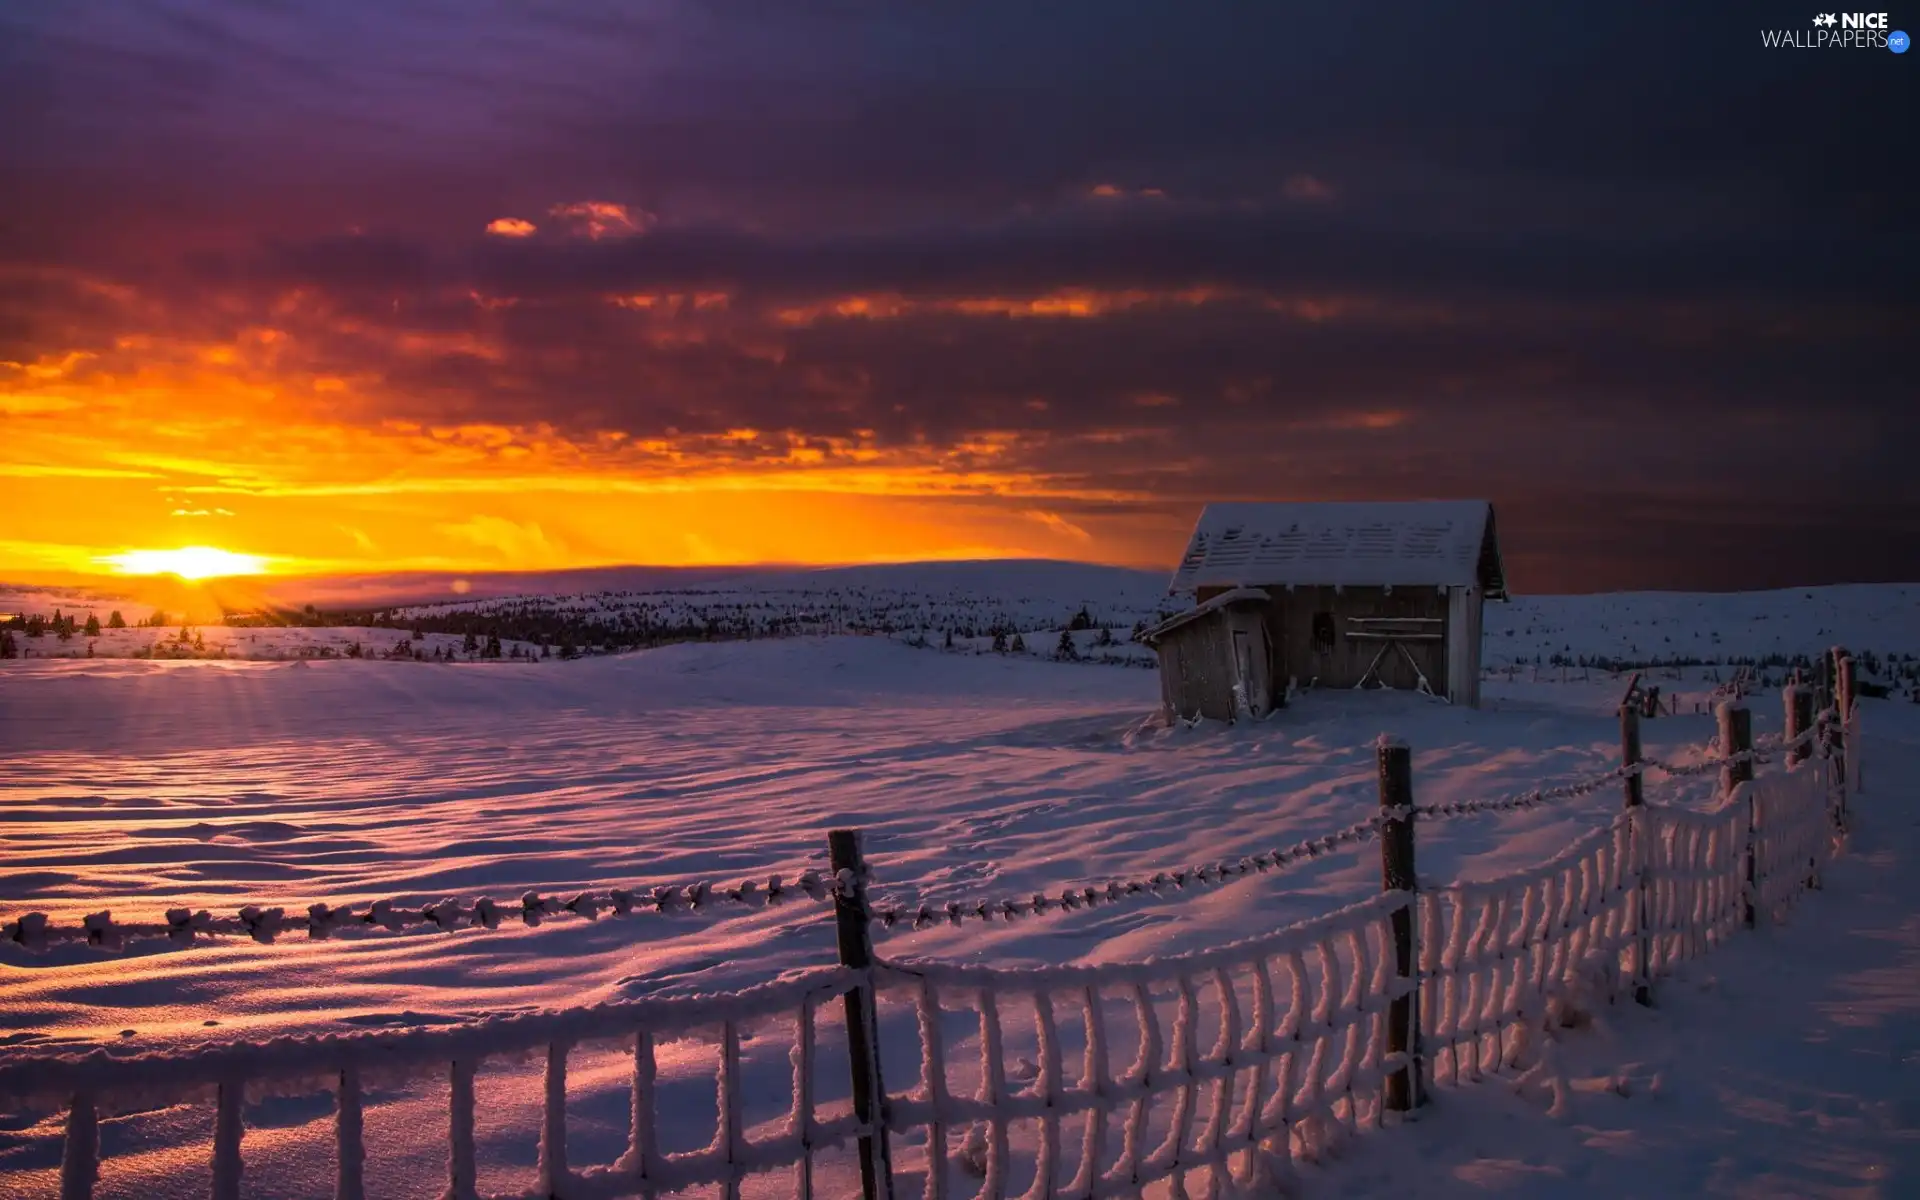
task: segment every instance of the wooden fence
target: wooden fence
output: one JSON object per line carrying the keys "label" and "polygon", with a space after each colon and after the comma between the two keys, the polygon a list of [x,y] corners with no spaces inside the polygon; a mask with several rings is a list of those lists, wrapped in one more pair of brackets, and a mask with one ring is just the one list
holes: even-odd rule
{"label": "wooden fence", "polygon": [[[1378,748],[1379,818],[1302,846],[1381,843],[1382,891],[1356,905],[1253,939],[1141,963],[1016,969],[879,956],[871,936],[883,918],[869,901],[858,832],[832,834],[833,904],[840,964],[737,993],[496,1016],[461,1025],[271,1040],[133,1055],[19,1051],[0,1059],[0,1112],[65,1112],[58,1196],[90,1199],[100,1176],[102,1113],[199,1096],[212,1098],[211,1196],[239,1200],[245,1180],[245,1105],[251,1095],[328,1092],[334,1097],[335,1197],[366,1197],[366,1108],[372,1087],[437,1075],[445,1080],[446,1197],[646,1198],[712,1188],[729,1199],[785,1185],[795,1198],[861,1193],[870,1198],[1184,1196],[1277,1185],[1345,1136],[1395,1123],[1437,1087],[1540,1066],[1539,1046],[1573,1009],[1629,996],[1649,1004],[1676,966],[1777,915],[1813,886],[1838,845],[1860,777],[1850,660],[1839,658],[1830,706],[1808,688],[1787,688],[1778,770],[1759,775],[1748,713],[1737,699],[1720,708],[1720,758],[1681,769],[1642,756],[1637,707],[1621,705],[1622,768],[1591,783],[1494,802],[1419,806],[1408,746],[1384,738]],[[1417,830],[1423,821],[1507,810],[1615,783],[1622,787],[1622,811],[1543,865],[1490,881],[1426,890],[1417,881]],[[481,1189],[475,1146],[477,1069],[486,1062],[533,1054],[545,1064],[535,1187],[501,1194]],[[568,1158],[568,1057],[581,1047],[612,1043],[631,1056],[631,1120],[626,1152],[610,1163],[578,1166]],[[706,1147],[669,1154],[659,1144],[658,1049],[684,1038],[703,1039],[716,1053],[715,1122]],[[1647,803],[1642,779],[1650,770],[1722,772],[1721,802],[1704,812]],[[1113,885],[1018,902],[1027,914],[1120,900],[1142,889]],[[1193,871],[1211,882],[1286,865],[1294,850]],[[945,911],[946,918],[1012,916],[1013,901]],[[783,1115],[753,1121],[749,1103],[781,1092]]]}

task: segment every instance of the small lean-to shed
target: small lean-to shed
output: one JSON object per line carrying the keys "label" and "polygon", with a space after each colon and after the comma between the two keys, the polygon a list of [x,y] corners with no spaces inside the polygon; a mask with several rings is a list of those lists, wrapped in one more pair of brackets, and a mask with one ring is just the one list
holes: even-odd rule
{"label": "small lean-to shed", "polygon": [[1230,716],[1237,711],[1236,688],[1254,715],[1282,705],[1292,688],[1400,688],[1427,692],[1464,706],[1479,706],[1483,603],[1507,596],[1491,504],[1482,500],[1348,503],[1225,503],[1206,506],[1170,585],[1173,593],[1192,592],[1196,607],[1140,635],[1159,654],[1166,707],[1171,715]]}
{"label": "small lean-to shed", "polygon": [[1270,658],[1265,627],[1269,595],[1261,589],[1229,589],[1139,634],[1138,640],[1152,647],[1158,656],[1164,710],[1170,715],[1231,720],[1242,712],[1258,718],[1271,709],[1274,691],[1269,673]]}

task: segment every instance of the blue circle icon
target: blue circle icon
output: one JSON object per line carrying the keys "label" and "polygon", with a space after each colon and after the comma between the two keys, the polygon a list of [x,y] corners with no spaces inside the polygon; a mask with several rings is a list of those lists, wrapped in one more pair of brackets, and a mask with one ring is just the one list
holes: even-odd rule
{"label": "blue circle icon", "polygon": [[1900,54],[1907,52],[1911,43],[1909,35],[1903,31],[1892,31],[1887,36],[1887,43],[1889,48],[1893,53]]}

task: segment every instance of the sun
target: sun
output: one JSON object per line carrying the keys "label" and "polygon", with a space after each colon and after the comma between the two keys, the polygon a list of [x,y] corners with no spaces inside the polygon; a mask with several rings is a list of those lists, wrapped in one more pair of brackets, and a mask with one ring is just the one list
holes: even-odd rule
{"label": "sun", "polygon": [[134,550],[102,557],[99,561],[110,565],[119,573],[129,575],[156,575],[171,574],[183,580],[198,581],[213,578],[264,574],[267,570],[266,560],[258,556],[236,553],[212,547],[196,546],[169,550]]}

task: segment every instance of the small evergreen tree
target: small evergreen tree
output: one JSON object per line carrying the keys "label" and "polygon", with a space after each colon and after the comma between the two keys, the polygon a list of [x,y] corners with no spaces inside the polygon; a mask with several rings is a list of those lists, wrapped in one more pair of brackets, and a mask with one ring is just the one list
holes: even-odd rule
{"label": "small evergreen tree", "polygon": [[11,659],[19,656],[19,648],[10,630],[0,630],[0,659]]}
{"label": "small evergreen tree", "polygon": [[944,649],[950,651],[954,649],[954,638],[953,631],[950,629],[946,631],[944,642]]}
{"label": "small evergreen tree", "polygon": [[996,630],[993,635],[991,648],[994,653],[1005,653],[1008,649],[1008,641],[1004,631]]}
{"label": "small evergreen tree", "polygon": [[1078,661],[1079,655],[1071,630],[1062,630],[1055,651],[1055,658],[1064,661]]}
{"label": "small evergreen tree", "polygon": [[89,638],[98,638],[101,634],[101,625],[98,617],[90,613],[84,627],[85,636]]}
{"label": "small evergreen tree", "polygon": [[62,642],[66,642],[72,639],[73,633],[68,623],[56,617],[55,627],[58,639]]}
{"label": "small evergreen tree", "polygon": [[502,643],[497,634],[490,634],[486,643],[485,656],[491,659],[498,659],[502,657]]}
{"label": "small evergreen tree", "polygon": [[38,638],[44,635],[46,631],[46,623],[44,618],[37,614],[33,614],[27,618],[25,625],[25,635],[30,638]]}
{"label": "small evergreen tree", "polygon": [[464,654],[471,656],[477,651],[478,643],[474,631],[468,630],[464,636],[461,648]]}
{"label": "small evergreen tree", "polygon": [[1010,643],[1009,648],[1012,653],[1021,654],[1026,654],[1026,645],[1023,637],[1019,632],[1015,632]]}
{"label": "small evergreen tree", "polygon": [[107,628],[112,629],[123,629],[128,626],[122,615],[118,610],[113,610],[110,614],[107,624]]}

